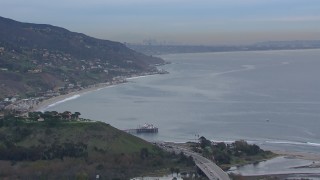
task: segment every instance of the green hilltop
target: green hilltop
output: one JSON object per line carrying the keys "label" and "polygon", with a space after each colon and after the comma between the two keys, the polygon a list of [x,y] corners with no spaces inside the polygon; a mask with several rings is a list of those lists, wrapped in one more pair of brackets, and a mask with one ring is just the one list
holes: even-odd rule
{"label": "green hilltop", "polygon": [[170,174],[170,167],[188,168],[193,167],[193,160],[182,155],[175,155],[163,151],[156,146],[132,135],[128,134],[113,127],[108,124],[100,122],[95,122],[76,118],[65,118],[59,113],[54,112],[37,115],[31,113],[29,118],[16,117],[12,115],[6,116],[0,119],[0,179],[4,178],[15,179],[75,179],[79,178],[88,179],[94,179],[97,174],[102,179],[126,179],[147,174],[161,172],[165,174]]}

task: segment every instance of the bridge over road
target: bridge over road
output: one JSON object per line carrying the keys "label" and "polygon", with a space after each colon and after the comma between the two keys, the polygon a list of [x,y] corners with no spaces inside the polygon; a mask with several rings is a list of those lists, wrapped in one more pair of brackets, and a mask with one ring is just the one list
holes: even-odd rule
{"label": "bridge over road", "polygon": [[175,153],[179,153],[181,152],[188,156],[194,157],[193,158],[198,168],[201,169],[204,174],[211,180],[230,180],[230,179],[227,173],[225,172],[219,167],[214,163],[208,159],[202,156],[183,147],[175,143],[163,143],[159,144],[157,143],[160,147],[168,151],[174,151]]}

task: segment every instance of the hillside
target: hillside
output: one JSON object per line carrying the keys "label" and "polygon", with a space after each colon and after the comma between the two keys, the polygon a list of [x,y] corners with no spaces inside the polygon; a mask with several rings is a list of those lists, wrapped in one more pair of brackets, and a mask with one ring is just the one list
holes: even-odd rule
{"label": "hillside", "polygon": [[[69,119],[68,112],[60,114],[56,112],[47,112],[45,113],[31,113],[29,118],[19,118],[12,116],[7,116],[0,119],[0,179],[74,179],[78,178],[89,179],[94,179],[98,173],[101,179],[128,179],[131,177],[139,176],[161,170],[170,175],[169,167],[193,167],[192,159],[167,153],[153,145],[143,140],[114,128],[108,124],[83,120],[77,118]],[[43,118],[43,121],[38,121],[39,116]]]}
{"label": "hillside", "polygon": [[130,49],[121,43],[105,40],[96,39],[80,33],[71,32],[63,28],[42,24],[21,23],[7,18],[0,17],[0,98],[17,95],[28,96],[37,96],[37,93],[69,86],[85,87],[92,84],[112,81],[115,77],[137,75],[144,73],[158,73],[154,65],[165,63],[161,59],[141,54]]}

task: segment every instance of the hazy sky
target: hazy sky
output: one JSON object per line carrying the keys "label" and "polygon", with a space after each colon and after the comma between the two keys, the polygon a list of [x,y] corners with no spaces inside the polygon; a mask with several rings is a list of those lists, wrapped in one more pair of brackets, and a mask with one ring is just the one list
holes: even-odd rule
{"label": "hazy sky", "polygon": [[242,44],[260,41],[275,40],[283,40],[320,39],[320,0],[0,0],[0,16],[26,22],[41,23],[50,24],[64,27],[72,31],[81,32],[91,36],[123,42],[141,42],[146,39],[155,39],[161,42],[165,41],[170,43],[183,44]]}

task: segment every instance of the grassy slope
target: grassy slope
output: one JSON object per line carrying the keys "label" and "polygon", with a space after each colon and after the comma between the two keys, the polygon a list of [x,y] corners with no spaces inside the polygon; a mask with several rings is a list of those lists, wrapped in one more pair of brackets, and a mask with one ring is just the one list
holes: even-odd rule
{"label": "grassy slope", "polygon": [[[152,145],[144,140],[137,138],[129,134],[123,132],[107,124],[99,122],[70,122],[58,124],[54,127],[49,127],[43,123],[34,123],[26,124],[27,127],[32,130],[32,134],[23,139],[24,140],[20,142],[16,145],[20,145],[28,147],[42,145],[42,141],[49,145],[55,142],[61,143],[64,142],[81,142],[86,144],[89,146],[89,150],[94,147],[108,150],[108,153],[129,153],[140,152],[140,149],[144,147],[151,149]],[[126,148],[129,146],[131,148]]]}
{"label": "grassy slope", "polygon": [[[51,127],[44,123],[27,123],[20,125],[20,129],[28,128],[32,132],[24,137],[15,144],[18,146],[29,147],[42,145],[61,144],[67,142],[72,142],[74,143],[81,142],[87,145],[88,157],[76,158],[66,157],[62,159],[11,162],[9,161],[0,161],[0,177],[21,178],[27,178],[32,179],[37,178],[53,179],[85,177],[90,179],[94,178],[96,174],[100,174],[102,179],[122,179],[143,174],[161,169],[167,169],[171,167],[179,166],[177,157],[175,157],[162,151],[151,144],[143,140],[118,130],[107,124],[99,122],[72,122],[68,123],[61,123]],[[0,133],[9,136],[14,136],[16,133],[16,127],[12,128],[8,127],[1,127]],[[140,152],[142,148],[147,148],[150,155],[146,158],[140,158]]]}

